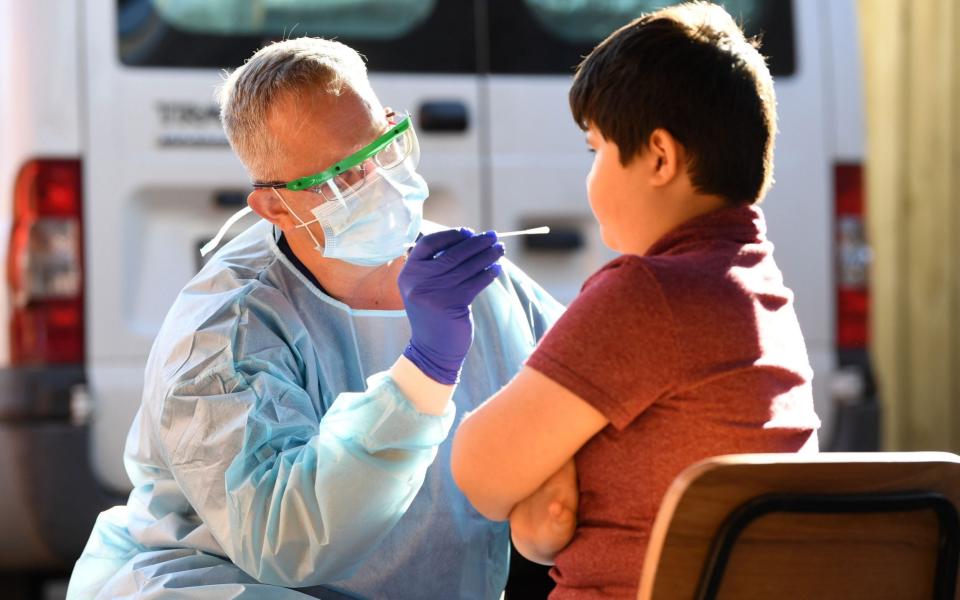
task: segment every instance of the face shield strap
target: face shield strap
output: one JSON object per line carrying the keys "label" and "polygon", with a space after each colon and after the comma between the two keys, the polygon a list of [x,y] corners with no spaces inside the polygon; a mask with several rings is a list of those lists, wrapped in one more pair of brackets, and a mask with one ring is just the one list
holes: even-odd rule
{"label": "face shield strap", "polygon": [[207,242],[200,250],[201,257],[204,257],[218,247],[226,234],[233,225],[252,211],[251,206],[246,206],[235,213],[223,224],[213,239]]}
{"label": "face shield strap", "polygon": [[326,181],[327,186],[332,192],[336,198],[339,203],[345,206],[345,200],[336,184],[335,184],[333,179]]}
{"label": "face shield strap", "polygon": [[283,205],[288,211],[299,223],[296,227],[299,228],[305,228],[312,241],[314,242],[316,251],[322,250],[323,246],[319,242],[310,229],[308,225],[319,222],[316,218],[307,222],[303,221],[300,217],[286,202],[277,189],[271,188],[274,193],[279,199]]}

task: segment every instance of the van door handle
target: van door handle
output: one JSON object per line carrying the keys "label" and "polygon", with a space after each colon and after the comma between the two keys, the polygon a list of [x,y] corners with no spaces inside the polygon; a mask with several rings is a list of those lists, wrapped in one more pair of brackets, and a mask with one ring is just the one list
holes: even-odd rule
{"label": "van door handle", "polygon": [[418,119],[418,129],[428,132],[440,132],[444,133],[455,132],[463,132],[467,130],[469,123],[468,112],[466,106],[462,101],[452,100],[425,101],[420,105]]}
{"label": "van door handle", "polygon": [[529,251],[550,252],[568,252],[578,250],[584,247],[585,243],[583,232],[577,227],[568,225],[550,225],[550,232],[546,234],[524,236],[523,245],[525,250]]}

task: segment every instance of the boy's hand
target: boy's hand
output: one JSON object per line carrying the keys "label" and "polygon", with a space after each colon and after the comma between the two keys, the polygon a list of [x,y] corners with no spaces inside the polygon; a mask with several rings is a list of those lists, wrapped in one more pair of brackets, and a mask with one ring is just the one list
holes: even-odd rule
{"label": "boy's hand", "polygon": [[559,470],[548,478],[535,492],[514,506],[509,516],[512,539],[518,551],[530,561],[552,566],[556,554],[568,545],[576,531],[579,494],[575,464],[572,459]]}

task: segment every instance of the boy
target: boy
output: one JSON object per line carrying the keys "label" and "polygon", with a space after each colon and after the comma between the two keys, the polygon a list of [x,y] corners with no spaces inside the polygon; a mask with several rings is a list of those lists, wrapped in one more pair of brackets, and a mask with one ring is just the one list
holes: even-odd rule
{"label": "boy", "polygon": [[792,302],[766,238],[763,213],[756,207],[771,183],[776,115],[772,80],[763,58],[721,7],[705,3],[690,3],[661,10],[633,21],[608,37],[581,63],[569,95],[572,112],[596,158],[586,180],[589,200],[606,245],[624,254],[590,277],[564,316],[550,330],[513,381],[464,420],[455,437],[452,464],[454,478],[476,508],[489,519],[510,519],[515,544],[532,559],[556,565],[551,573],[558,585],[551,598],[634,598],[648,536],[664,492],[681,469],[705,457],[727,453],[816,451],[819,421],[813,410],[810,366]]}

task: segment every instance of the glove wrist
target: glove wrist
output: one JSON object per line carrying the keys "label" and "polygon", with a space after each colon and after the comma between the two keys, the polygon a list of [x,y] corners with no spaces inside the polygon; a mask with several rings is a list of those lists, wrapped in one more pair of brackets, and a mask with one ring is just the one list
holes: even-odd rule
{"label": "glove wrist", "polygon": [[[419,350],[412,340],[405,349],[403,355],[415,365],[426,375],[439,383],[447,385],[452,385],[458,383],[462,364],[462,361],[456,361],[456,364],[450,364],[449,361],[438,361],[433,359],[426,353]],[[442,364],[445,362],[449,364]]]}

